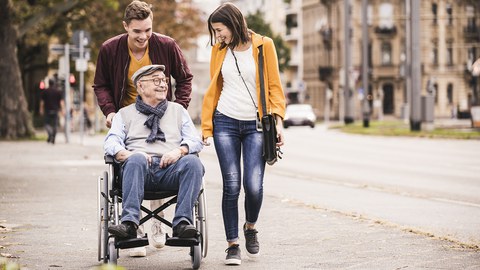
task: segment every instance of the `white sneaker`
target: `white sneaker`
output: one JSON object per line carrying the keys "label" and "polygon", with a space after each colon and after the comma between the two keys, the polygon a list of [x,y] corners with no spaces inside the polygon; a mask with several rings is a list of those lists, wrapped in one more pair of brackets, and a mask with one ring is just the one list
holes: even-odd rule
{"label": "white sneaker", "polygon": [[128,249],[130,258],[131,257],[145,257],[146,255],[146,247],[144,246],[140,247],[139,247]]}
{"label": "white sneaker", "polygon": [[151,235],[152,245],[157,248],[162,248],[165,246],[166,238],[165,229],[164,225],[160,222],[156,220],[154,220],[151,227]]}

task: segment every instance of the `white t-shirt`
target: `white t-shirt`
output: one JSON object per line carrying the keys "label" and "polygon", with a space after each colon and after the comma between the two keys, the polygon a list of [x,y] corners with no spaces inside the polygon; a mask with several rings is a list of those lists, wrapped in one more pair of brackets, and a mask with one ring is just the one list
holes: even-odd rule
{"label": "white t-shirt", "polygon": [[[241,74],[240,76],[235,63],[235,59],[229,47],[221,69],[223,79],[223,88],[217,106],[217,110],[226,115],[232,118],[245,121],[250,120],[256,120],[256,114],[257,99],[256,88],[256,66],[253,55],[252,46],[250,46],[246,51],[234,51]],[[247,88],[242,80],[242,76],[247,86]]]}

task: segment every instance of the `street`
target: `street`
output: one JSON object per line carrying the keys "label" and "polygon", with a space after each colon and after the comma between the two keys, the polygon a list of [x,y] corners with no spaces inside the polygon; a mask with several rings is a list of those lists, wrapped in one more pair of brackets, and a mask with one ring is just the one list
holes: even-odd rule
{"label": "street", "polygon": [[[273,166],[267,166],[264,201],[258,227],[262,256],[255,261],[247,258],[241,238],[242,258],[242,269],[480,269],[480,154],[480,141],[447,140],[350,135],[318,126],[314,129],[300,127],[285,129],[286,142],[283,159]],[[2,256],[18,262],[26,269],[94,269],[97,265],[97,205],[96,183],[98,177],[106,167],[103,163],[102,136],[87,136],[82,146],[75,135],[67,145],[61,133],[55,146],[39,141],[0,142],[0,250]],[[221,178],[213,145],[204,149],[200,156],[206,169],[205,174],[208,208],[209,242],[208,256],[203,260],[201,269],[227,269],[223,264],[226,246],[221,213]],[[118,263],[128,269],[187,269],[191,267],[188,248],[168,247],[159,250],[149,247],[145,258],[131,258],[122,250]],[[244,220],[241,210],[240,223]]]}

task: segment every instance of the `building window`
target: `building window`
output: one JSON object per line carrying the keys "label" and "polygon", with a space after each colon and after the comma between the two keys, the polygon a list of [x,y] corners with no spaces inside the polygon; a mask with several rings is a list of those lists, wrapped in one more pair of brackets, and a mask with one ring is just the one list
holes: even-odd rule
{"label": "building window", "polygon": [[368,26],[372,26],[373,22],[373,8],[371,4],[368,4],[367,9],[367,22]]}
{"label": "building window", "polygon": [[452,105],[453,103],[453,84],[451,83],[449,83],[447,87],[447,99],[448,105]]}
{"label": "building window", "polygon": [[449,66],[450,66],[454,64],[453,57],[453,52],[452,43],[450,42],[448,43],[447,44],[447,50],[446,54],[447,52],[446,58],[447,56],[446,62],[447,60],[446,64]]}
{"label": "building window", "polygon": [[438,64],[438,50],[435,44],[433,48],[432,47],[431,58],[431,63],[435,66],[439,65]]}
{"label": "building window", "polygon": [[453,19],[452,15],[453,11],[452,9],[453,9],[451,4],[449,3],[446,4],[447,21],[449,26],[451,26],[453,23]]}
{"label": "building window", "polygon": [[380,5],[379,10],[380,18],[380,22],[379,27],[382,29],[392,29],[394,26],[393,17],[394,19],[394,8],[392,4],[384,2]]}
{"label": "building window", "polygon": [[435,26],[437,23],[437,5],[436,3],[432,3],[432,10],[433,20],[432,22]]}
{"label": "building window", "polygon": [[381,61],[382,65],[391,65],[392,63],[392,51],[391,44],[387,42],[383,42],[385,43],[382,43],[381,52]]}
{"label": "building window", "polygon": [[467,49],[467,67],[470,69],[476,59],[476,49],[475,47],[471,47]]}
{"label": "building window", "polygon": [[476,27],[475,14],[475,7],[472,5],[467,5],[466,8],[467,26],[468,29],[473,29]]}
{"label": "building window", "polygon": [[373,67],[372,52],[372,45],[370,42],[368,45],[368,64],[369,68]]}

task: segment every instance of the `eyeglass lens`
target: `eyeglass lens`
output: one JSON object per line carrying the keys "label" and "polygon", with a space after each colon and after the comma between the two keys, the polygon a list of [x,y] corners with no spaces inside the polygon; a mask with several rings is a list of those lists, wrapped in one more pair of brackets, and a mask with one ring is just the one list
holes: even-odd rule
{"label": "eyeglass lens", "polygon": [[154,85],[159,86],[161,82],[163,82],[167,84],[168,84],[169,81],[168,78],[154,78],[153,81]]}

